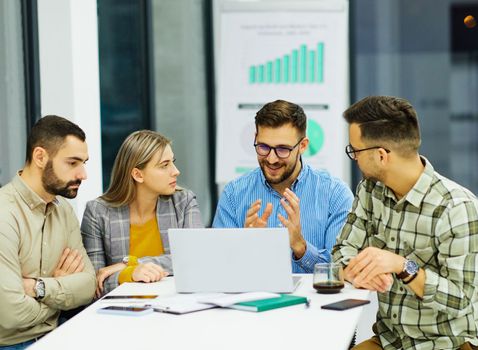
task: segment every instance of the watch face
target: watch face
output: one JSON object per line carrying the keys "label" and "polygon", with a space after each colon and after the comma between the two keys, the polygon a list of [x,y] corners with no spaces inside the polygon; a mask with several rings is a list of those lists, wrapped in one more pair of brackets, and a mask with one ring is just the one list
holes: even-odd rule
{"label": "watch face", "polygon": [[406,263],[405,267],[405,271],[410,275],[414,275],[418,272],[419,268],[418,264],[414,261],[408,260]]}
{"label": "watch face", "polygon": [[36,298],[39,299],[43,298],[45,295],[45,286],[44,281],[40,280],[37,280],[36,285],[35,283],[35,288]]}

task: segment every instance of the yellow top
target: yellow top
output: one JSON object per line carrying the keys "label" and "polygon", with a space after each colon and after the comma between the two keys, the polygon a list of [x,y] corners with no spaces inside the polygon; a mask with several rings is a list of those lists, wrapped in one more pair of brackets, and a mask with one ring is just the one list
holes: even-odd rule
{"label": "yellow top", "polygon": [[[130,225],[130,261],[136,262],[136,257],[153,256],[158,256],[164,254],[164,250],[156,217],[141,225]],[[128,267],[121,271],[119,278],[119,283],[132,282],[132,276],[133,272],[136,267],[136,263],[128,263]]]}

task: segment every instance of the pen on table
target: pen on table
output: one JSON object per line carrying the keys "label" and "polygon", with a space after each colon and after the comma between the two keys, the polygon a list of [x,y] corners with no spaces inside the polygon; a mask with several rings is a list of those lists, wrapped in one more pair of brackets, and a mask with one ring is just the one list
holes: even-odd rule
{"label": "pen on table", "polygon": [[309,308],[311,303],[311,299],[307,298],[306,301],[305,306],[306,304],[306,308]]}

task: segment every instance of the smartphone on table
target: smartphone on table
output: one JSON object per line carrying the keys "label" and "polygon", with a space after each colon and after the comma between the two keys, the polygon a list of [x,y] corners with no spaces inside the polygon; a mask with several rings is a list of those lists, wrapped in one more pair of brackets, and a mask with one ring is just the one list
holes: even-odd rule
{"label": "smartphone on table", "polygon": [[138,307],[124,306],[126,307],[120,306],[110,306],[102,308],[101,308],[96,311],[99,313],[105,314],[122,315],[135,316],[139,316],[151,313],[153,312],[153,309],[149,307]]}
{"label": "smartphone on table", "polygon": [[100,300],[106,300],[125,299],[154,299],[158,297],[158,295],[106,295]]}
{"label": "smartphone on table", "polygon": [[354,299],[346,299],[341,301],[329,304],[323,305],[320,307],[323,309],[334,310],[341,311],[360,306],[365,305],[370,303],[370,301],[368,300]]}

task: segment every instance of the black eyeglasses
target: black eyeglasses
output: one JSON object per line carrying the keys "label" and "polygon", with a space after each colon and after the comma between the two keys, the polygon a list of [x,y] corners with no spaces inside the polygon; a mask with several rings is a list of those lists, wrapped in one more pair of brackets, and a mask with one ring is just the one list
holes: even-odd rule
{"label": "black eyeglasses", "polygon": [[387,152],[385,153],[390,153],[391,151],[387,149],[380,146],[368,147],[369,148],[359,149],[354,149],[350,144],[345,147],[345,152],[350,159],[352,160],[356,160],[356,154],[360,152],[373,149],[377,149],[381,148],[385,150]]}
{"label": "black eyeglasses", "polygon": [[300,143],[304,138],[301,138],[295,145],[291,147],[281,146],[273,147],[266,144],[260,143],[254,143],[254,146],[257,154],[264,157],[269,155],[272,149],[275,153],[278,158],[283,159],[288,158],[290,155],[291,151],[293,151]]}

